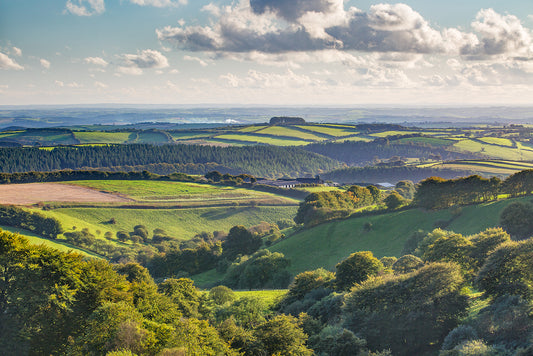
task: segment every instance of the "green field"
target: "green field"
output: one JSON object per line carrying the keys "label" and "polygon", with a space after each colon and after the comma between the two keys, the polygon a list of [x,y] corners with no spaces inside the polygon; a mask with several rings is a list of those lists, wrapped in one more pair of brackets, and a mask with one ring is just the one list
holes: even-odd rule
{"label": "green field", "polygon": [[115,194],[119,194],[141,202],[166,202],[181,203],[200,202],[204,205],[208,205],[211,203],[224,203],[229,204],[234,202],[241,203],[251,201],[284,204],[298,204],[297,200],[280,196],[275,194],[240,188],[183,182],[155,181],[137,180],[88,180],[86,181],[63,182],[66,184],[77,185]]}
{"label": "green field", "polygon": [[114,132],[92,131],[86,132],[75,132],[75,137],[82,143],[107,143],[118,144],[123,143],[128,141],[131,134],[131,132]]}
{"label": "green field", "polygon": [[251,142],[265,144],[280,146],[299,146],[308,144],[311,142],[295,139],[290,139],[276,138],[257,136],[253,136],[252,134],[248,135],[228,134],[217,135],[216,138],[221,139],[246,142]]}
{"label": "green field", "polygon": [[258,299],[262,301],[267,308],[271,308],[272,307],[279,302],[288,291],[288,290],[284,289],[279,290],[270,290],[248,291],[235,291],[235,294],[238,299],[245,297],[253,297]]}
{"label": "green field", "polygon": [[454,147],[463,151],[483,154],[492,158],[496,158],[508,160],[533,160],[533,151],[525,150],[519,150],[515,148],[503,146],[499,146],[492,144],[485,144],[475,141],[468,139],[462,139],[454,144]]}
{"label": "green field", "polygon": [[[417,230],[431,231],[437,221],[450,221],[447,229],[467,235],[473,234],[497,225],[502,210],[511,203],[518,200],[531,200],[530,196],[525,198],[511,199],[477,205],[463,207],[460,215],[453,219],[449,210],[435,211],[424,211],[416,209],[365,217],[359,217],[323,224],[310,229],[301,231],[274,245],[268,249],[274,252],[281,252],[292,261],[289,269],[293,274],[322,267],[333,270],[336,264],[350,254],[357,251],[372,251],[377,257],[390,256],[400,256],[406,240]],[[372,223],[372,231],[364,232],[364,224],[368,222]]]}
{"label": "green field", "polygon": [[359,132],[355,130],[355,128],[342,127],[336,128],[326,126],[318,125],[297,125],[297,127],[311,131],[313,131],[335,137],[340,137],[358,134]]}
{"label": "green field", "polygon": [[502,160],[462,160],[458,161],[454,161],[419,165],[419,167],[430,167],[446,169],[467,170],[477,174],[494,175],[509,175],[522,170],[529,169],[533,169],[533,162],[512,161]]}
{"label": "green field", "polygon": [[506,138],[492,137],[484,137],[479,139],[482,141],[491,144],[502,146],[513,147],[514,145],[512,140]]}
{"label": "green field", "polygon": [[293,137],[297,139],[307,140],[312,141],[323,141],[324,139],[323,137],[315,135],[311,133],[305,132],[285,126],[271,126],[266,128],[256,132],[256,133],[265,134],[276,136],[284,136]]}
{"label": "green field", "polygon": [[411,137],[409,138],[404,138],[397,141],[397,142],[401,143],[414,142],[412,143],[423,144],[429,144],[429,145],[437,147],[442,146],[449,146],[455,143],[449,139],[445,139],[433,137]]}
{"label": "green field", "polygon": [[[157,228],[161,228],[168,232],[170,236],[183,240],[190,239],[200,232],[225,231],[236,225],[253,226],[263,221],[274,223],[282,219],[295,217],[297,206],[249,207],[238,207],[201,208],[187,209],[134,209],[97,207],[85,208],[62,208],[39,212],[47,216],[55,217],[59,220],[66,231],[72,231],[74,226],[79,230],[86,228],[98,237],[104,235],[107,230],[113,233],[121,230],[132,231],[134,226],[140,224],[145,225],[150,232]],[[116,219],[116,224],[106,223],[112,218]],[[100,231],[99,235],[96,230]]]}

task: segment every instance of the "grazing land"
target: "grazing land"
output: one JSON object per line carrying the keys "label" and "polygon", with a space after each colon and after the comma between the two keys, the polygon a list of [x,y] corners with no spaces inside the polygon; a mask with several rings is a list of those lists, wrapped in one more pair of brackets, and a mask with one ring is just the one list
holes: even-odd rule
{"label": "grazing land", "polygon": [[[80,230],[86,227],[92,234],[99,230],[103,236],[108,230],[114,234],[119,231],[132,231],[134,226],[141,224],[146,226],[149,232],[157,228],[165,230],[170,236],[182,240],[187,240],[202,232],[225,231],[236,225],[242,225],[249,227],[258,224],[262,221],[273,223],[285,218],[295,216],[297,206],[260,206],[252,208],[248,206],[240,207],[191,208],[179,209],[136,209],[116,207],[62,208],[46,211],[35,210],[47,216],[56,218],[60,221],[66,231]],[[112,218],[116,221],[115,225],[108,223]]]}

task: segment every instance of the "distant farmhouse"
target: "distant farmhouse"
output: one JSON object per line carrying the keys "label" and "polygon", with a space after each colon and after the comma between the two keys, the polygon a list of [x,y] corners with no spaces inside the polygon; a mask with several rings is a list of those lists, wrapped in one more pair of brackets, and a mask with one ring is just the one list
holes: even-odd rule
{"label": "distant farmhouse", "polygon": [[266,179],[258,178],[255,184],[259,184],[273,186],[281,188],[287,188],[285,189],[293,188],[297,186],[310,184],[313,185],[323,185],[325,181],[319,178],[321,177],[317,176],[314,178],[307,178],[285,179],[272,180]]}
{"label": "distant farmhouse", "polygon": [[297,117],[287,117],[284,116],[280,117],[272,117],[270,120],[270,125],[295,125],[306,124],[306,122],[303,118]]}

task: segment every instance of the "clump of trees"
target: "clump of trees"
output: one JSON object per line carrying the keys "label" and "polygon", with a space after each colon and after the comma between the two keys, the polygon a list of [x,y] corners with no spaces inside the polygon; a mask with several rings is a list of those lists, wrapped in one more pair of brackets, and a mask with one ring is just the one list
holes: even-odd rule
{"label": "clump of trees", "polygon": [[0,224],[2,225],[16,227],[28,230],[47,238],[56,239],[58,235],[62,233],[63,229],[60,223],[57,219],[46,217],[38,213],[33,212],[29,212],[23,209],[13,206],[8,206],[0,205]]}
{"label": "clump of trees", "polygon": [[329,220],[347,217],[359,208],[381,203],[381,194],[378,188],[373,186],[361,187],[353,185],[343,192],[337,191],[310,193],[300,205],[294,221],[299,224],[303,224],[306,226],[312,226]]}

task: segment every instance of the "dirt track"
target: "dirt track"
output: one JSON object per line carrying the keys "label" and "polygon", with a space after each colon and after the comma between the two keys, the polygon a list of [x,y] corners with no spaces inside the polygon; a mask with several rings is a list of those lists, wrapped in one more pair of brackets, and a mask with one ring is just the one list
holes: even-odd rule
{"label": "dirt track", "polygon": [[0,185],[0,204],[28,205],[43,202],[69,202],[90,203],[102,202],[106,203],[111,202],[127,202],[132,200],[111,194],[102,192],[88,188],[56,183],[29,183],[27,184],[10,184]]}

